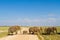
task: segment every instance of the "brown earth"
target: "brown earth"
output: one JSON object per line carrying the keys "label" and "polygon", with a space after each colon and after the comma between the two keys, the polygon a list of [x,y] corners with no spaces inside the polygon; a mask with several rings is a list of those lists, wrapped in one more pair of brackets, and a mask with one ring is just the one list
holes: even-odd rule
{"label": "brown earth", "polygon": [[[28,29],[30,28],[27,28],[23,27],[22,26],[21,31],[21,33],[19,30],[17,35],[16,35],[3,37],[4,38],[0,38],[0,40],[39,40],[39,37],[38,39],[37,35],[30,35],[28,34],[24,35],[23,32],[25,30],[29,33]],[[40,40],[44,40],[45,39],[41,36],[40,36]]]}
{"label": "brown earth", "polygon": [[38,35],[15,35],[13,36],[8,36],[0,39],[1,40],[39,40],[37,36]]}

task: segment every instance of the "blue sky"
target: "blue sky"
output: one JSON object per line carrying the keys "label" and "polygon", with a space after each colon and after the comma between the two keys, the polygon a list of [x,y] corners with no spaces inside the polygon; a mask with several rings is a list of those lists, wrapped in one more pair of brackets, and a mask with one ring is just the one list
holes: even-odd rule
{"label": "blue sky", "polygon": [[0,25],[22,25],[27,26],[25,25],[33,26],[37,25],[40,26],[60,26],[60,0],[0,0]]}

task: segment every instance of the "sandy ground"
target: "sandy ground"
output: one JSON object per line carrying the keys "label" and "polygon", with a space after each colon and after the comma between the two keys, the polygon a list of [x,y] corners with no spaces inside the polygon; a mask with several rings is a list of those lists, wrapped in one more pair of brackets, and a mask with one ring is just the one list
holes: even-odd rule
{"label": "sandy ground", "polygon": [[[38,40],[40,39],[36,36],[38,35],[27,35],[29,34],[23,35],[23,31],[27,31],[29,33],[28,29],[30,28],[25,27],[27,28],[23,27],[22,27],[20,32],[19,30],[17,35],[9,36],[7,36],[3,38],[0,38],[0,40]],[[44,39],[41,35],[40,38],[41,36],[41,40],[45,40]]]}
{"label": "sandy ground", "polygon": [[8,36],[0,39],[1,40],[39,40],[37,36],[38,35],[15,35],[13,36]]}

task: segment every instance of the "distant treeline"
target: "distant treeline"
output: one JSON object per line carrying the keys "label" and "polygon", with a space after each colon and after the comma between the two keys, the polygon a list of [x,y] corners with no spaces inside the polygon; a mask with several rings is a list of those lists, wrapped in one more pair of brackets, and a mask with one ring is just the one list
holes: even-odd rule
{"label": "distant treeline", "polygon": [[[60,26],[20,26],[23,27],[60,27]],[[1,27],[12,27],[10,26],[0,26]],[[18,24],[18,26],[19,26],[19,25]]]}

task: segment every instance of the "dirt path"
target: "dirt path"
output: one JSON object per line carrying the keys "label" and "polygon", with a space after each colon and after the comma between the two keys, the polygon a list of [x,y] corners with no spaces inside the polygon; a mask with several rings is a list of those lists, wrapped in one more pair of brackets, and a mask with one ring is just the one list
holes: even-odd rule
{"label": "dirt path", "polygon": [[0,40],[44,40],[45,39],[41,36],[40,35],[40,39],[39,39],[37,35],[28,35],[30,34],[23,35],[23,31],[25,30],[29,33],[28,29],[30,28],[26,28],[22,27],[21,33],[19,30],[17,35],[9,36],[2,38],[0,38]]}
{"label": "dirt path", "polygon": [[38,35],[13,35],[15,36],[10,36],[2,38],[0,40],[39,40],[37,36]]}

